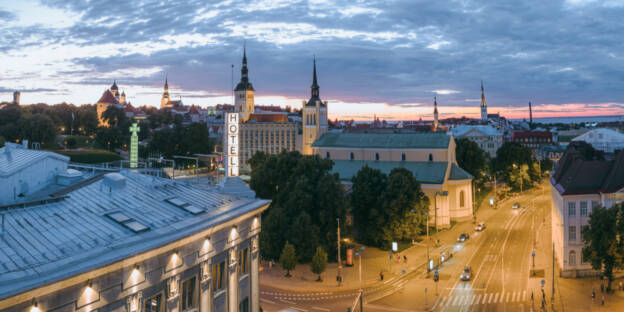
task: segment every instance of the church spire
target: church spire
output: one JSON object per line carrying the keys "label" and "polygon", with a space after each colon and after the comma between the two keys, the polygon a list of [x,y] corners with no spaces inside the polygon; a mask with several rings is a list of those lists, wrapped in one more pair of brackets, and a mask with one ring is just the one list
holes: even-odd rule
{"label": "church spire", "polygon": [[438,113],[437,102],[437,98],[438,97],[434,96],[434,116],[433,127],[433,131],[436,132],[438,128]]}
{"label": "church spire", "polygon": [[313,64],[313,82],[311,86],[311,97],[314,98],[318,99],[319,97],[319,86],[317,81],[316,62],[315,56],[314,55]]}
{"label": "church spire", "polygon": [[248,82],[248,70],[247,66],[246,49],[246,42],[244,45],[244,50],[242,62],[241,73],[241,82]]}
{"label": "church spire", "polygon": [[483,82],[481,79],[481,107],[487,107],[484,94],[484,89]]}

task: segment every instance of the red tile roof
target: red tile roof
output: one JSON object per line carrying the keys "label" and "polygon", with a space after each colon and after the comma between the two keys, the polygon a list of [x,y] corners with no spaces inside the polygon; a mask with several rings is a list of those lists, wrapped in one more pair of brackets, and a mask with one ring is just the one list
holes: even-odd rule
{"label": "red tile roof", "polygon": [[114,96],[110,90],[105,90],[103,94],[97,103],[115,104],[119,104],[119,102]]}

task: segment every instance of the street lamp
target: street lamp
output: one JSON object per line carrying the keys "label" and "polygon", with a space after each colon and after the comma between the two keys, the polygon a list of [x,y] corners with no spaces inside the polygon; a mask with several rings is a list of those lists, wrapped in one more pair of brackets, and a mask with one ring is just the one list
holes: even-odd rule
{"label": "street lamp", "polygon": [[341,257],[341,248],[340,239],[341,241],[340,234],[340,219],[336,217],[337,225],[337,248],[338,254],[337,258],[338,264],[337,276],[337,280],[340,286],[342,280],[341,273],[342,268]]}
{"label": "street lamp", "polygon": [[437,196],[448,196],[448,191],[436,191],[434,194],[434,205],[435,221],[436,235],[438,232],[438,222],[437,213]]}
{"label": "street lamp", "polygon": [[359,270],[360,290],[360,312],[364,311],[363,310],[363,294],[362,275],[362,267],[361,256],[365,248],[364,246],[361,246],[360,251],[355,253],[355,255],[359,257]]}
{"label": "street lamp", "polygon": [[[430,261],[429,250],[429,210],[428,208],[426,211],[426,220],[425,224],[426,228],[426,256],[427,258],[426,267],[427,277],[429,274],[429,269],[430,271],[429,263]],[[418,212],[414,209],[411,210],[412,214]]]}

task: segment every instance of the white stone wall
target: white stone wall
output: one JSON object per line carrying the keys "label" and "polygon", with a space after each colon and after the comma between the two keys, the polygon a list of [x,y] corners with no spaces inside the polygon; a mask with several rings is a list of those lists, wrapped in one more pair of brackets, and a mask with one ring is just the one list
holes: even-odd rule
{"label": "white stone wall", "polygon": [[18,196],[21,192],[23,183],[27,184],[28,192],[23,195],[27,196],[32,194],[55,182],[55,178],[58,173],[67,169],[67,161],[61,160],[57,158],[50,157],[46,157],[22,169],[7,177],[0,177],[0,183],[1,187],[0,196],[0,205],[12,203],[22,200]]}

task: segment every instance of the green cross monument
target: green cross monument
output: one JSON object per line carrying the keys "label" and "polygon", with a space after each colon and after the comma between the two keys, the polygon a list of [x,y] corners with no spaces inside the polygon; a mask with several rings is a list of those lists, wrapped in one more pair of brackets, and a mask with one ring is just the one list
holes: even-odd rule
{"label": "green cross monument", "polygon": [[130,168],[137,168],[138,166],[138,133],[140,129],[137,125],[137,123],[133,123],[129,130],[133,134],[131,135],[130,154]]}

